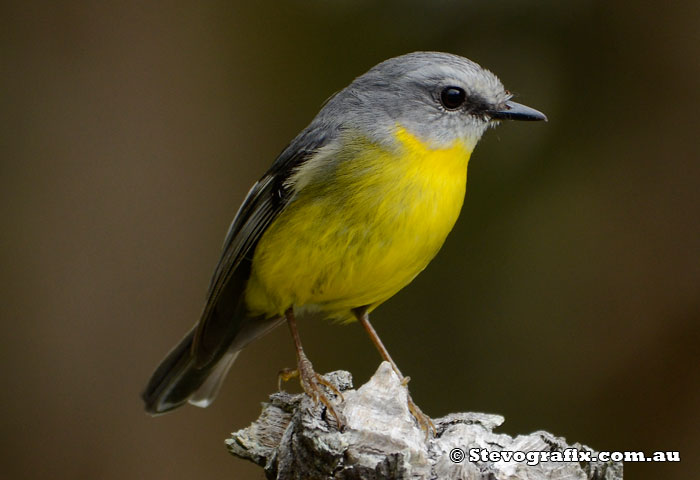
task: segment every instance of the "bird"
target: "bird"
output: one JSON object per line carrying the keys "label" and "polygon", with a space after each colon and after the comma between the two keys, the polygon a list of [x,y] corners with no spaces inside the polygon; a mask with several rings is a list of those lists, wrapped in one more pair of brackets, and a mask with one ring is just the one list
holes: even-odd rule
{"label": "bird", "polygon": [[[204,408],[214,400],[226,375],[242,348],[286,321],[296,347],[297,371],[303,390],[317,402],[323,402],[340,426],[342,421],[323,387],[335,388],[317,374],[302,347],[296,317],[319,316],[345,323],[359,321],[384,359],[389,362],[400,379],[407,382],[369,321],[369,314],[413,280],[434,258],[457,220],[465,197],[468,162],[475,147],[486,130],[505,120],[547,121],[545,114],[516,102],[493,73],[465,57],[439,52],[415,52],[384,60],[329,98],[312,121],[287,146],[248,193],[228,229],[199,320],[158,366],[143,392],[146,412],[157,416],[187,403]],[[411,412],[424,430],[431,429],[431,421],[408,396]]]}

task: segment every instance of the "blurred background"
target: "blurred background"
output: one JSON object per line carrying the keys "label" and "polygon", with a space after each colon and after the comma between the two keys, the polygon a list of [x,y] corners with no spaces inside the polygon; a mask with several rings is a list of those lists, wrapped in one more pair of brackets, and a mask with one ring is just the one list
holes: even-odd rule
{"label": "blurred background", "polygon": [[[497,413],[507,417],[500,431],[511,435],[543,429],[601,450],[681,450],[681,464],[627,464],[629,479],[690,478],[697,472],[700,390],[700,141],[700,3],[636,1],[344,1],[297,0],[265,2],[4,2],[1,8],[0,159],[3,228],[0,312],[6,333],[0,337],[3,393],[0,408],[3,478],[95,479],[158,478],[263,478],[261,469],[228,455],[223,442],[229,432],[249,425],[276,384],[276,371],[295,364],[294,349],[285,327],[247,348],[233,368],[217,401],[208,409],[185,408],[155,419],[144,414],[139,394],[156,365],[198,317],[226,229],[248,189],[331,94],[383,59],[416,50],[442,50],[466,56],[494,71],[521,102],[548,113],[548,124],[505,124],[485,136],[470,162],[468,193],[461,218],[440,254],[424,273],[374,314],[374,324],[403,371],[412,377],[410,388],[418,404],[434,418],[457,410]],[[359,325],[339,326],[313,321],[299,325],[305,347],[318,371],[351,370],[358,386],[376,370],[380,359]]]}

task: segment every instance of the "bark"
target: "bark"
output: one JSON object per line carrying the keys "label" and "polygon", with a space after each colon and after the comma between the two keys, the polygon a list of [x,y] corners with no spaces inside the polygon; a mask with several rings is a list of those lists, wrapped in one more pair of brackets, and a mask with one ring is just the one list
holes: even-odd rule
{"label": "bark", "polygon": [[[558,461],[557,452],[589,452],[595,457],[595,451],[580,444],[568,445],[564,439],[544,431],[513,437],[492,431],[504,422],[503,416],[480,413],[455,413],[433,420],[438,433],[427,438],[409,411],[407,404],[408,393],[388,363],[383,362],[371,380],[356,390],[352,389],[352,378],[348,372],[338,371],[323,376],[344,394],[342,400],[327,392],[344,424],[342,431],[338,430],[335,419],[322,404],[313,402],[307,395],[278,392],[271,395],[259,418],[247,428],[235,432],[226,442],[231,454],[260,464],[268,479],[432,479],[493,480],[576,479],[617,480],[623,477],[622,462],[576,461]],[[532,457],[536,451],[549,453],[555,461],[542,461],[534,465]],[[499,452],[501,459],[488,458],[489,452]],[[523,452],[507,461],[508,452]],[[517,461],[518,455],[524,455],[524,461]]]}

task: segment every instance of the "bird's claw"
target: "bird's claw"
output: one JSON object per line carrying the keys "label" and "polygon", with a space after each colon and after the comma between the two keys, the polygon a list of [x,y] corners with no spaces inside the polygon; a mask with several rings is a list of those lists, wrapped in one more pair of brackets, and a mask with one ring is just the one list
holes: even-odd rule
{"label": "bird's claw", "polygon": [[421,409],[414,402],[409,393],[407,398],[409,410],[417,422],[420,427],[424,432],[426,441],[430,438],[430,434],[432,431],[433,436],[437,435],[437,429],[434,423],[430,417],[423,413]]}
{"label": "bird's claw", "polygon": [[339,430],[343,429],[344,423],[333,406],[329,398],[323,390],[322,386],[326,387],[330,390],[342,401],[344,401],[344,397],[337,387],[315,372],[311,363],[305,355],[299,357],[299,367],[297,371],[301,385],[305,393],[316,403],[321,402],[335,419]]}

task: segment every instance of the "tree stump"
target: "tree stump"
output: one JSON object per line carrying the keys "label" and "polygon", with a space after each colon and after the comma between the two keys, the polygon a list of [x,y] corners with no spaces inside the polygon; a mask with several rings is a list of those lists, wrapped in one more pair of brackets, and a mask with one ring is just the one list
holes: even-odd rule
{"label": "tree stump", "polygon": [[[503,416],[480,413],[455,413],[433,420],[438,434],[428,437],[418,425],[407,407],[408,393],[388,363],[384,361],[372,378],[358,389],[354,391],[350,373],[343,371],[329,373],[323,377],[338,388],[344,397],[341,401],[328,389],[327,396],[335,401],[334,407],[344,423],[342,431],[338,430],[336,420],[321,403],[315,403],[305,394],[274,393],[263,407],[260,417],[248,427],[233,433],[226,442],[232,455],[255,462],[263,468],[268,479],[360,479],[367,480],[380,479],[543,480],[615,480],[623,478],[622,462],[596,462],[596,452],[581,444],[568,445],[564,439],[543,431],[513,437],[492,431],[504,422]],[[573,455],[586,456],[590,454],[592,459],[572,461]],[[542,462],[541,452],[547,452],[549,458]]]}

